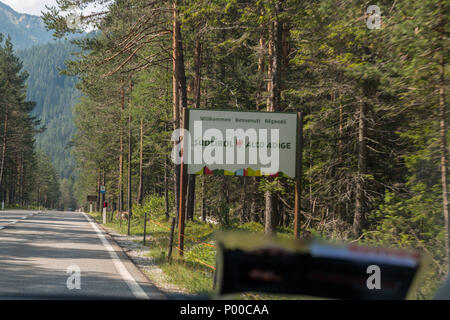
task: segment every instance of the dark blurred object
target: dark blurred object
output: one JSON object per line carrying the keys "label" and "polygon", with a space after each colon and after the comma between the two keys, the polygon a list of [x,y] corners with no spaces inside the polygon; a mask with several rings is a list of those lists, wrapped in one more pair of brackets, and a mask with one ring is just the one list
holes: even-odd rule
{"label": "dark blurred object", "polygon": [[87,202],[96,202],[97,200],[98,199],[96,195],[88,195],[87,198]]}
{"label": "dark blurred object", "polygon": [[[353,245],[333,245],[313,240],[307,241],[291,242],[238,234],[229,234],[218,237],[218,251],[217,276],[219,295],[225,295],[246,292],[255,292],[290,295],[302,295],[341,299],[405,299],[411,291],[415,279],[422,264],[422,257],[415,253],[379,248],[362,247]],[[375,266],[379,268],[380,289],[369,288],[373,271],[368,266]]]}

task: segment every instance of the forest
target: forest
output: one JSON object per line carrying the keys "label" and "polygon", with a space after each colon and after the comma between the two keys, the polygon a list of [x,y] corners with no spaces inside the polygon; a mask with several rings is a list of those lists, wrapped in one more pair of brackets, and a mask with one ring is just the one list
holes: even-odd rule
{"label": "forest", "polygon": [[0,159],[0,201],[6,207],[20,207],[37,208],[41,207],[56,208],[60,197],[60,187],[57,173],[50,159],[42,152],[35,150],[35,135],[46,129],[40,126],[40,120],[31,115],[36,103],[27,99],[26,82],[29,74],[23,70],[23,64],[15,55],[10,36],[5,39],[0,33],[0,113],[1,133],[0,140],[1,144]]}
{"label": "forest", "polygon": [[[41,150],[45,150],[47,154],[53,161],[61,178],[70,178],[75,167],[75,163],[70,151],[68,144],[73,136],[75,129],[72,120],[72,111],[71,107],[77,101],[79,94],[75,89],[76,79],[59,74],[59,71],[64,68],[64,61],[70,57],[72,52],[77,52],[77,47],[67,42],[62,41],[38,46],[18,51],[17,55],[23,62],[23,67],[29,74],[27,81],[27,98],[36,103],[32,115],[40,118],[42,124],[47,129],[36,137],[36,147]],[[61,146],[59,149],[54,146]]]}
{"label": "forest", "polygon": [[[427,283],[421,290],[421,297],[428,297],[449,270],[448,194],[447,177],[448,146],[447,73],[450,2],[443,0],[408,1],[379,1],[375,4],[380,8],[379,27],[368,24],[375,18],[366,9],[372,4],[366,1],[230,0],[178,0],[142,1],[62,0],[42,17],[57,38],[83,31],[71,29],[63,14],[72,5],[86,6],[97,3],[102,9],[81,19],[82,25],[97,28],[99,32],[93,38],[71,41],[82,50],[66,63],[65,74],[79,77],[78,89],[83,95],[74,109],[75,137],[72,142],[77,163],[78,178],[73,189],[79,205],[86,207],[86,195],[99,194],[101,185],[106,186],[106,200],[120,211],[137,210],[158,199],[165,217],[176,216],[179,198],[180,166],[171,163],[172,131],[182,125],[182,108],[287,112],[302,112],[304,119],[304,138],[301,213],[301,234],[311,234],[325,238],[418,249],[428,253],[432,260]],[[187,223],[213,221],[224,227],[231,228],[247,224],[259,225],[266,234],[293,234],[294,181],[287,178],[204,176],[189,175],[186,208]]]}
{"label": "forest", "polygon": [[73,122],[72,108],[81,94],[74,88],[78,79],[59,74],[64,67],[64,62],[71,57],[71,53],[79,51],[76,46],[67,41],[58,41],[53,43],[37,45],[30,48],[17,51],[17,55],[23,62],[23,69],[30,73],[27,82],[27,98],[37,104],[31,114],[39,119],[41,124],[46,129],[36,134],[36,149],[42,151],[51,161],[55,167],[59,181],[61,195],[58,205],[59,209],[66,210],[76,208],[76,202],[73,196],[73,185],[76,178],[76,166],[70,143],[75,133],[75,126]]}

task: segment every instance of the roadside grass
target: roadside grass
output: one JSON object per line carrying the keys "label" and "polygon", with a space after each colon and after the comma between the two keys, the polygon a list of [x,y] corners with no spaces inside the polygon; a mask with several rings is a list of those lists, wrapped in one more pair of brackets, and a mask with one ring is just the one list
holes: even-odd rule
{"label": "roadside grass", "polygon": [[[223,227],[198,221],[190,221],[186,223],[185,232],[185,238],[184,259],[178,259],[177,232],[175,228],[171,262],[168,260],[170,223],[163,214],[156,215],[154,214],[147,217],[146,236],[146,246],[149,250],[148,256],[152,258],[154,263],[162,270],[166,281],[184,289],[190,294],[204,296],[214,296],[216,290],[213,288],[216,253],[214,233],[220,230],[236,230],[259,233],[264,233],[264,228],[260,223],[252,222],[239,225],[238,221],[230,221],[230,225]],[[144,218],[138,210],[131,220],[130,229],[130,236],[143,237],[135,242],[143,243],[144,227]],[[247,293],[234,297],[236,299],[254,300],[273,299],[296,299],[292,297],[287,297]],[[113,221],[109,221],[105,226],[112,229],[121,234],[126,235],[128,230],[127,221],[121,223],[114,218]],[[98,212],[90,214],[98,223],[102,223],[102,215]],[[280,230],[287,238],[289,230]]]}
{"label": "roadside grass", "polygon": [[[164,276],[168,282],[184,289],[190,294],[205,296],[210,296],[214,294],[213,285],[213,280],[214,270],[198,261],[204,262],[212,267],[215,265],[215,249],[199,243],[207,243],[213,246],[213,234],[216,228],[210,225],[197,222],[190,222],[186,224],[185,234],[186,233],[185,241],[184,260],[178,259],[177,242],[177,230],[175,230],[171,261],[168,262],[170,223],[164,216],[149,216],[146,228],[146,246],[149,250],[148,256],[152,258],[153,262],[164,272]],[[130,227],[130,236],[138,236],[143,238],[134,241],[143,244],[144,226],[144,218],[137,215],[132,217]],[[121,234],[126,235],[128,230],[127,221],[120,222],[115,219],[108,221],[105,226],[112,229]],[[102,223],[102,216],[100,212],[95,212],[90,214],[98,223]],[[208,249],[204,249],[201,247],[207,247]]]}
{"label": "roadside grass", "polygon": [[[35,211],[39,210],[39,207],[37,206],[31,205],[25,206],[21,206],[18,204],[9,204],[5,203],[4,211],[9,210],[31,210]],[[41,207],[40,209],[44,211],[48,210],[46,209]],[[0,212],[1,210],[1,201],[0,203]]]}

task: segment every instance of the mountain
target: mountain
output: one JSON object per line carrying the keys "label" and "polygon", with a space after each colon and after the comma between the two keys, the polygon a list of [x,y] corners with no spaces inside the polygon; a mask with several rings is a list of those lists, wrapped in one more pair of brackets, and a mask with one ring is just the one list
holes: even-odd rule
{"label": "mountain", "polygon": [[70,152],[68,145],[74,134],[75,129],[72,119],[72,107],[77,101],[79,94],[75,87],[77,79],[62,75],[58,72],[64,68],[64,61],[70,59],[71,53],[77,51],[77,47],[68,41],[60,40],[54,40],[51,32],[46,31],[45,26],[40,17],[16,12],[6,4],[0,2],[0,33],[11,38],[16,54],[23,62],[23,69],[29,73],[29,77],[27,81],[27,99],[37,103],[32,115],[40,119],[42,125],[47,128],[44,132],[36,136],[36,148],[46,153],[55,166],[61,178],[70,178],[75,166],[75,161]]}
{"label": "mountain", "polygon": [[6,4],[0,2],[0,33],[11,36],[15,50],[29,48],[35,45],[43,44],[47,43],[53,39],[52,32],[47,31],[43,22],[40,17],[27,14],[18,13]]}
{"label": "mountain", "polygon": [[[6,36],[10,35],[16,54],[23,62],[23,70],[27,71],[29,75],[27,82],[27,99],[37,103],[32,115],[41,120],[41,125],[45,126],[46,130],[36,136],[36,148],[46,154],[52,161],[60,177],[60,189],[62,196],[60,205],[66,209],[75,207],[72,190],[75,178],[74,170],[76,166],[75,160],[71,153],[70,142],[74,135],[75,129],[72,118],[72,108],[81,94],[75,89],[77,78],[61,75],[60,70],[65,68],[64,61],[71,59],[71,53],[78,51],[78,47],[65,40],[54,40],[51,32],[47,32],[40,17],[31,15],[18,13],[8,6],[0,2],[0,32]],[[95,32],[92,32],[83,36],[95,36]],[[76,38],[69,35],[69,39]]]}
{"label": "mountain", "polygon": [[48,128],[42,133],[37,135],[36,140],[36,147],[46,153],[52,160],[58,172],[62,178],[66,178],[70,177],[75,166],[75,161],[70,152],[68,145],[73,136],[75,129],[72,119],[72,106],[76,103],[80,93],[74,88],[78,79],[59,74],[59,70],[64,69],[64,61],[69,59],[72,53],[78,50],[76,46],[66,41],[58,41],[58,42],[37,46],[27,49],[17,51],[17,55],[23,62],[23,69],[29,73],[29,78],[27,82],[27,96],[29,100],[36,102],[36,106],[33,112],[34,115],[41,119],[41,124]]}
{"label": "mountain", "polygon": [[23,69],[29,73],[29,77],[27,81],[27,99],[37,103],[32,115],[40,119],[42,125],[47,128],[44,132],[36,136],[36,147],[47,154],[55,166],[61,178],[69,178],[72,174],[76,162],[70,153],[68,145],[74,134],[75,129],[72,119],[72,107],[77,101],[79,94],[75,87],[77,79],[59,74],[59,70],[64,68],[64,61],[70,59],[71,53],[77,51],[77,47],[69,42],[61,40],[55,42],[51,32],[46,31],[45,26],[40,17],[31,15],[19,13],[0,1],[0,33],[10,36],[16,53],[23,63]]}

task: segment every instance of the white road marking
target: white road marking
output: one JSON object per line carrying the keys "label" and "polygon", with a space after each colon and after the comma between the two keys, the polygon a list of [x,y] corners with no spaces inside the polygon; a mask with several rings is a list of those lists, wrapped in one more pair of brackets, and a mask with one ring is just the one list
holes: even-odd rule
{"label": "white road marking", "polygon": [[[20,221],[18,220],[14,221],[13,221],[9,223],[8,223],[5,225],[1,227],[0,226],[0,230],[1,230],[10,225],[15,224]],[[21,219],[23,220],[34,215],[34,214],[34,213],[27,216],[23,216]]]}
{"label": "white road marking", "polygon": [[0,230],[1,230],[10,225],[17,223],[19,221],[15,221],[8,223],[5,225],[1,227],[0,226]]}
{"label": "white road marking", "polygon": [[113,248],[105,237],[101,230],[97,226],[92,220],[91,218],[84,213],[82,213],[91,225],[96,232],[102,243],[106,249],[109,253],[114,264],[117,270],[132,292],[136,298],[143,299],[149,299],[148,295],[145,292],[128,271],[122,262]]}

